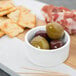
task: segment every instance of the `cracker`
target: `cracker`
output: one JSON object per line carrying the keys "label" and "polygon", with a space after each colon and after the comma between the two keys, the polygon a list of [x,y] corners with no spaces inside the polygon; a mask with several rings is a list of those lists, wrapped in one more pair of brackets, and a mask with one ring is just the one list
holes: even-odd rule
{"label": "cracker", "polygon": [[[1,23],[7,19],[7,17],[6,17],[0,17],[0,26],[3,24]],[[0,29],[0,37],[1,37],[6,34]]]}
{"label": "cracker", "polygon": [[9,19],[10,19],[14,22],[17,23],[19,18],[20,10],[15,10],[17,11],[11,12],[11,13],[7,15]]}
{"label": "cracker", "polygon": [[17,36],[18,34],[23,32],[24,30],[15,23],[8,19],[9,20],[4,21],[0,27],[2,31],[6,33],[8,36],[12,38],[13,37]]}
{"label": "cracker", "polygon": [[0,17],[0,26],[2,22],[8,19],[7,17]]}
{"label": "cracker", "polygon": [[2,11],[10,9],[10,8],[14,7],[14,5],[12,1],[6,0],[1,0],[0,3],[0,11]]}
{"label": "cracker", "polygon": [[28,12],[30,11],[26,8],[22,6],[18,6],[17,8],[16,6],[17,10],[13,12],[11,12],[11,13],[7,15],[9,19],[10,19],[14,22],[17,23],[19,18],[20,12],[27,11]]}
{"label": "cracker", "polygon": [[22,6],[19,6],[16,8],[22,12],[29,12],[31,11],[27,8]]}
{"label": "cracker", "polygon": [[16,7],[14,7],[8,10],[2,11],[0,12],[0,16],[2,16],[7,15],[7,14],[12,12],[16,10]]}
{"label": "cracker", "polygon": [[26,28],[24,27],[31,28],[35,27],[36,23],[36,16],[30,12],[26,13],[28,12],[22,12],[20,15],[18,23],[21,27]]}
{"label": "cracker", "polygon": [[0,30],[0,37],[4,36],[6,34],[4,32]]}

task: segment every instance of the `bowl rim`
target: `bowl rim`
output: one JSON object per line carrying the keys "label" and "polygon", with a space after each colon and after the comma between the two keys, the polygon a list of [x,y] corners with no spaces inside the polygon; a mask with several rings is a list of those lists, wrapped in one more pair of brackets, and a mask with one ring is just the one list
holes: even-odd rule
{"label": "bowl rim", "polygon": [[44,51],[49,52],[54,52],[58,50],[64,49],[68,44],[69,46],[70,41],[70,37],[68,33],[65,31],[64,32],[66,35],[68,40],[67,40],[66,44],[63,45],[65,46],[60,47],[60,48],[48,50],[44,49],[40,49],[35,47],[30,44],[27,38],[28,38],[29,34],[35,30],[36,29],[43,27],[45,27],[45,25],[43,26],[38,26],[34,28],[33,28],[27,32],[25,36],[25,40],[24,40],[29,47],[39,51],[43,51],[44,53]]}

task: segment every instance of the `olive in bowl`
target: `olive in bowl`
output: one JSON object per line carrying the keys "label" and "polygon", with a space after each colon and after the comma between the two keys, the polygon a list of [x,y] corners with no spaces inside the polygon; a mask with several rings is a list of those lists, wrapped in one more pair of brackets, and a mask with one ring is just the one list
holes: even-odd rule
{"label": "olive in bowl", "polygon": [[37,36],[33,38],[30,43],[35,47],[41,49],[49,49],[49,43],[48,42],[44,37],[40,36]]}
{"label": "olive in bowl", "polygon": [[31,62],[38,65],[46,67],[51,66],[55,66],[65,61],[67,58],[69,54],[70,39],[70,38],[67,32],[65,30],[64,32],[65,36],[64,36],[63,40],[65,43],[62,47],[55,49],[43,49],[37,48],[31,45],[31,43],[30,43],[33,38],[35,35],[35,33],[39,31],[39,30],[43,30],[46,31],[46,26],[40,26],[36,27],[28,31],[25,36],[25,40],[26,46],[28,50],[26,51],[26,55]]}

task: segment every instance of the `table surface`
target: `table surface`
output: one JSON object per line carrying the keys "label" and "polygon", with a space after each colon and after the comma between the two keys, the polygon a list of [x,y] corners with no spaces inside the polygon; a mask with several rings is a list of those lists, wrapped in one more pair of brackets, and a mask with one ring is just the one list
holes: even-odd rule
{"label": "table surface", "polygon": [[38,1],[49,4],[52,4],[58,6],[62,6],[66,7],[70,9],[76,9],[76,0],[36,0]]}
{"label": "table surface", "polygon": [[[75,44],[76,40],[76,35],[72,35],[71,37],[70,35],[71,39],[70,52],[70,54],[68,58],[65,62],[65,64],[66,64],[76,69],[76,42]],[[26,33],[28,30],[28,29],[23,32],[25,33],[23,33],[16,37],[24,41],[24,37]],[[44,25],[45,25],[45,22],[39,19],[37,19],[37,26]]]}

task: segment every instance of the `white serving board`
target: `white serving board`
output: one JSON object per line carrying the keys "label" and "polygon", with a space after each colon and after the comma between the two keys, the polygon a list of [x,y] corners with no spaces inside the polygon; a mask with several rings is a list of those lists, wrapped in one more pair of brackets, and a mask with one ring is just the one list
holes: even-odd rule
{"label": "white serving board", "polygon": [[[75,70],[68,66],[64,64],[61,64],[55,67],[51,67],[43,68],[45,67],[40,67],[31,63],[26,56],[26,52],[28,51],[28,48],[25,47],[27,46],[26,43],[16,38],[10,39],[12,38],[8,38],[7,36],[5,36],[1,38],[0,41],[0,63],[2,63],[8,67],[9,68],[16,72],[37,72],[39,71],[26,70],[21,67],[24,67],[36,69],[47,71],[52,71],[66,73],[71,75],[72,76],[76,76],[76,70]],[[14,0],[15,4],[18,5],[22,5],[26,7],[27,7],[32,10],[32,12],[36,14],[37,16],[38,17],[42,19],[43,19],[42,14],[41,16],[41,11],[40,10],[43,5],[46,5],[44,4],[36,1],[30,0]]]}
{"label": "white serving board", "polygon": [[28,48],[25,47],[27,46],[26,43],[16,38],[11,39],[6,36],[4,36],[4,37],[0,39],[0,63],[1,63],[5,65],[9,68],[16,72],[37,72],[39,71],[26,70],[22,68],[26,68],[36,69],[46,71],[60,72],[70,74],[71,76],[75,76],[76,75],[76,71],[70,67],[64,64],[61,64],[55,67],[46,67],[48,68],[38,66],[31,63],[26,56],[26,52],[28,51]]}

